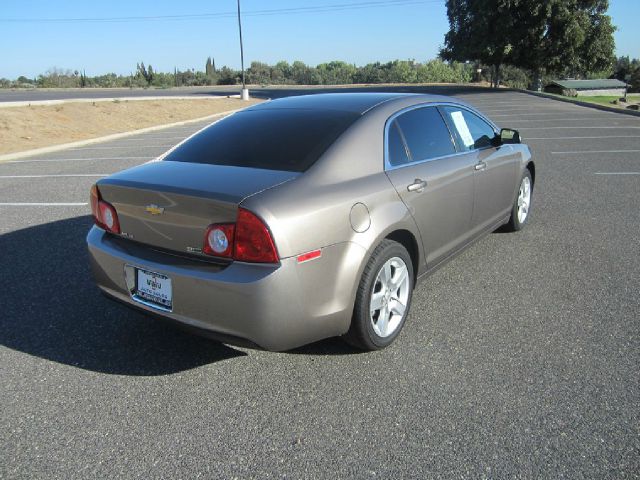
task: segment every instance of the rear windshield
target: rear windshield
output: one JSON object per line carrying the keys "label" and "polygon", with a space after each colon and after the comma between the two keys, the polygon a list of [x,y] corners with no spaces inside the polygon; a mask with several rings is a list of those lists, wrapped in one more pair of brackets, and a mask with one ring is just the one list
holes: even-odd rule
{"label": "rear windshield", "polygon": [[331,144],[359,117],[358,113],[326,110],[266,109],[262,110],[239,112],[210,126],[171,152],[164,160],[234,166],[286,171],[303,172],[313,165]]}

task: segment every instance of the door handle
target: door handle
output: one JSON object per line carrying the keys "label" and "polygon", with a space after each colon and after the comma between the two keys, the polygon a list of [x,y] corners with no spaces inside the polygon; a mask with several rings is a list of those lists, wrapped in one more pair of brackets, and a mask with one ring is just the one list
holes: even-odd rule
{"label": "door handle", "polygon": [[414,192],[418,193],[422,192],[427,185],[427,182],[423,180],[419,179],[415,179],[413,183],[407,186],[407,190],[410,192]]}
{"label": "door handle", "polygon": [[486,167],[487,166],[485,162],[478,162],[474,167],[475,170],[477,171],[484,170]]}

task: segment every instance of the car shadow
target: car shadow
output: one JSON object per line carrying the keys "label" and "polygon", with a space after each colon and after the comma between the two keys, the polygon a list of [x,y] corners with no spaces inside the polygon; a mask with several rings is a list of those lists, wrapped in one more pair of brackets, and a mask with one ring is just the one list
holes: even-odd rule
{"label": "car shadow", "polygon": [[247,354],[239,350],[187,333],[108,300],[100,294],[92,279],[85,239],[92,222],[90,215],[40,225],[0,235],[0,293],[2,312],[0,319],[0,344],[11,349],[60,363],[102,373],[139,376],[157,376],[178,372]]}

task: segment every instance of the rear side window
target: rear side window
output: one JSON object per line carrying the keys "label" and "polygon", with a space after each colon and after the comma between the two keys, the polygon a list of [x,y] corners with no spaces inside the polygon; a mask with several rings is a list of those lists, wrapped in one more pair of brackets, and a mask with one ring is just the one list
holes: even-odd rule
{"label": "rear side window", "polygon": [[412,161],[419,161],[457,153],[448,128],[436,107],[427,107],[411,110],[397,117],[396,121],[406,141]]}
{"label": "rear side window", "polygon": [[240,112],[230,116],[210,126],[171,152],[164,160],[245,167],[264,169],[303,172],[313,165],[326,150],[360,115],[355,113],[329,110],[267,109],[261,110]]}
{"label": "rear side window", "polygon": [[478,116],[465,109],[448,106],[442,108],[456,131],[459,140],[466,151],[494,146],[492,142],[496,134],[492,126]]}
{"label": "rear side window", "polygon": [[394,166],[406,164],[410,162],[402,135],[399,129],[397,122],[394,120],[389,127],[388,136],[388,147],[389,163]]}

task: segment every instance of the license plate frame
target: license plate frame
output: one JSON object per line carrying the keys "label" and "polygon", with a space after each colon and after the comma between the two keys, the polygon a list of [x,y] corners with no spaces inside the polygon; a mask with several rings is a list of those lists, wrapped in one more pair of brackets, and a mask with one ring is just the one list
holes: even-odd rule
{"label": "license plate frame", "polygon": [[134,269],[135,287],[132,293],[135,300],[148,306],[164,311],[171,312],[173,307],[173,290],[172,279],[167,275],[136,267]]}

